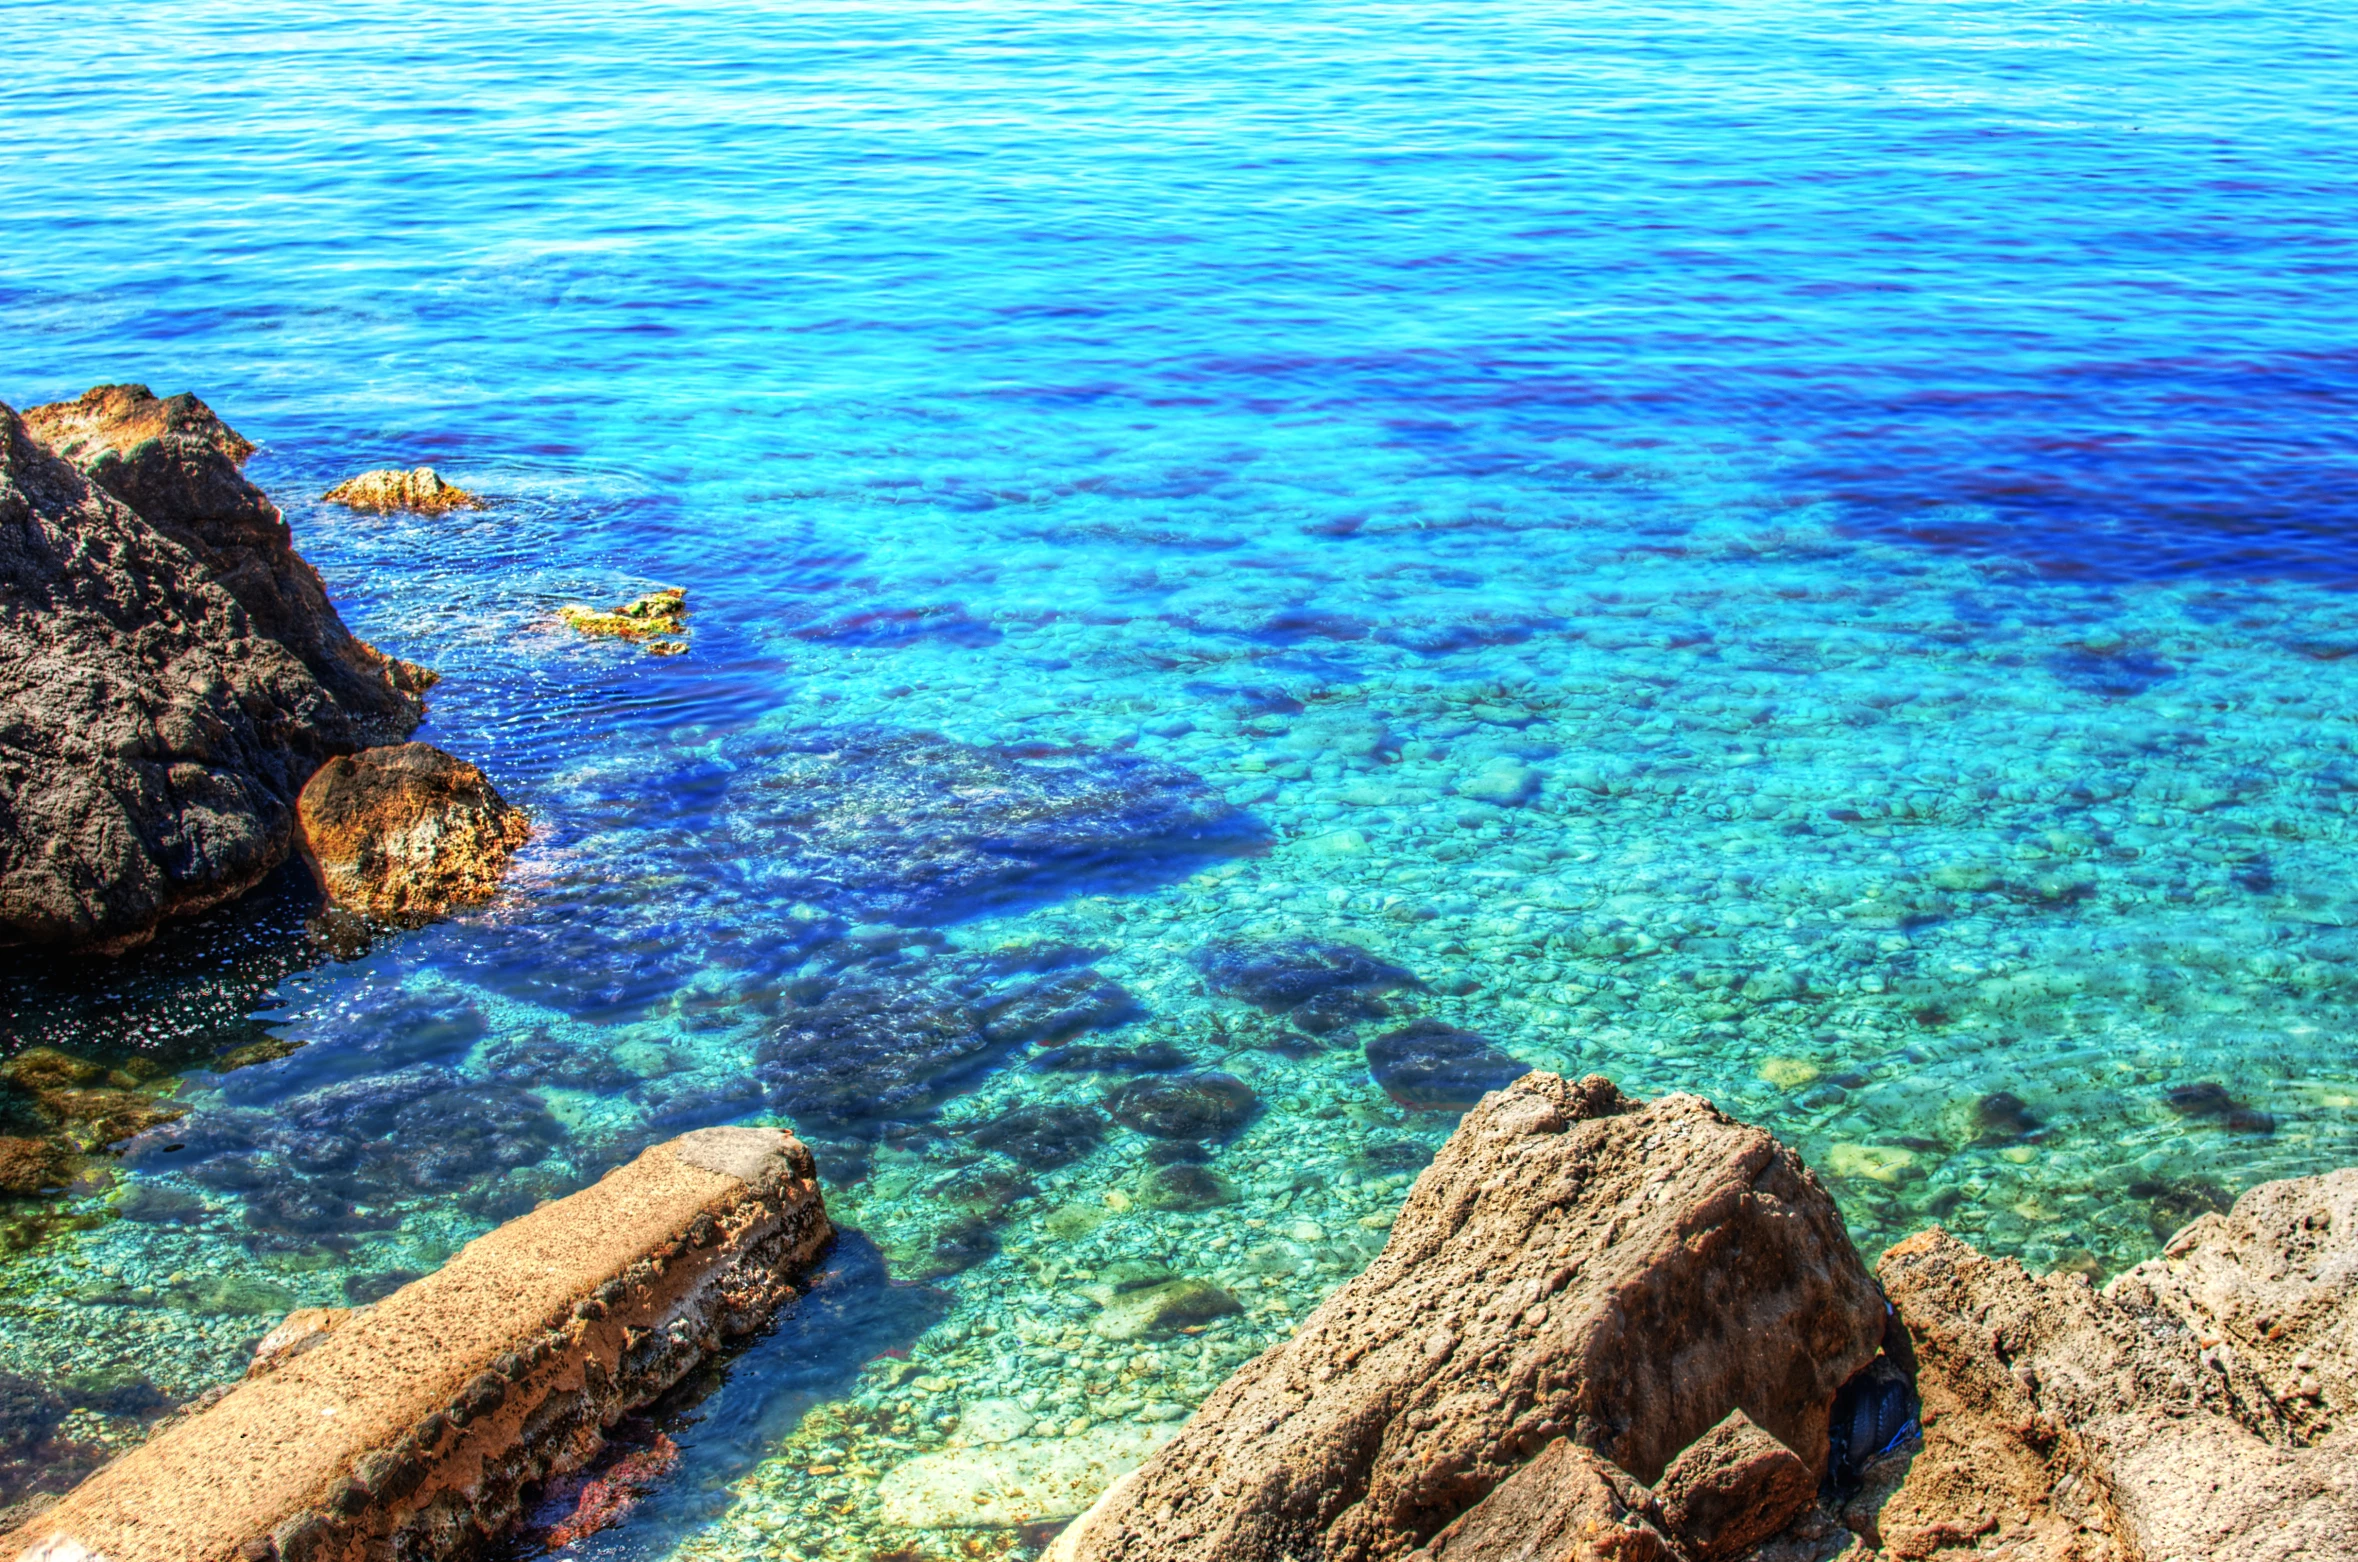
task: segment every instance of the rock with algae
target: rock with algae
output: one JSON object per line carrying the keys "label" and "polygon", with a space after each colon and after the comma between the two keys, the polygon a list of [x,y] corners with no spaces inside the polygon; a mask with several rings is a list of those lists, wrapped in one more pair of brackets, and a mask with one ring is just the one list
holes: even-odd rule
{"label": "rock with algae", "polygon": [[423,466],[409,470],[386,469],[372,470],[338,484],[321,496],[323,500],[364,512],[383,513],[405,510],[426,514],[485,507],[481,497],[445,481],[432,468]]}
{"label": "rock with algae", "polygon": [[598,610],[582,604],[568,604],[557,611],[561,621],[585,635],[626,639],[645,644],[651,655],[674,655],[686,651],[686,643],[670,637],[686,633],[685,588],[664,588],[642,595],[612,610]]}

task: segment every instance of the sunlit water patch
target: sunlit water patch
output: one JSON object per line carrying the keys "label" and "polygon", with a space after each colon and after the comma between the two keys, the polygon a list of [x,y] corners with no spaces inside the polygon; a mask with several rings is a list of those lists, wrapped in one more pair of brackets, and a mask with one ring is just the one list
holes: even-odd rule
{"label": "sunlit water patch", "polygon": [[[1559,10],[613,10],[501,20],[416,5],[255,27],[195,5],[145,14],[95,47],[62,6],[0,16],[26,117],[0,203],[21,240],[0,291],[12,403],[125,377],[200,393],[264,448],[252,463],[362,635],[444,672],[423,737],[482,764],[537,825],[498,901],[431,929],[388,935],[313,916],[301,873],[117,962],[8,971],[6,1135],[120,1139],[53,1191],[6,1200],[0,1501],[66,1480],[215,1383],[289,1306],[363,1304],[662,1137],[717,1122],[789,1122],[813,1142],[844,1240],[808,1299],[742,1355],[628,1425],[603,1482],[553,1485],[517,1546],[608,1558],[1017,1554],[1379,1250],[1393,1209],[1468,1100],[1526,1067],[1605,1072],[1636,1093],[1693,1089],[1798,1145],[1871,1251],[1932,1220],[2039,1268],[2110,1272],[2253,1182],[2358,1161],[2358,905],[2346,871],[2358,765],[2347,505],[2350,281],[2318,248],[2350,215],[2346,89],[2307,12]],[[365,465],[424,461],[498,502],[436,519],[358,516],[308,498]],[[685,655],[576,636],[557,610],[686,588]]]}

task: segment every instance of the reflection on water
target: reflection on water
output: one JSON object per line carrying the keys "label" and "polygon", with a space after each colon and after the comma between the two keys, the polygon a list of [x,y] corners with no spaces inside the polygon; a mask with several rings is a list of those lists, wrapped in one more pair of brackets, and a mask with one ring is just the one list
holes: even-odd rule
{"label": "reflection on water", "polygon": [[[188,6],[131,21],[99,69],[62,6],[0,15],[39,120],[0,206],[24,241],[0,293],[13,403],[126,377],[197,390],[265,448],[252,462],[362,635],[444,672],[424,737],[482,764],[539,826],[495,905],[373,943],[313,922],[301,874],[121,961],[7,970],[9,1057],[5,1134],[65,1134],[64,1113],[172,1112],[50,1194],[9,1198],[0,1301],[0,1498],[66,1478],[215,1381],[288,1306],[369,1302],[489,1228],[671,1134],[717,1121],[789,1121],[813,1141],[845,1239],[827,1281],[731,1368],[631,1426],[586,1556],[1025,1554],[1077,1492],[1136,1456],[1380,1247],[1391,1211],[1468,1099],[1530,1065],[1700,1092],[1801,1147],[1871,1250],[1932,1219],[2036,1267],[2110,1271],[2250,1183],[2358,1160],[2358,930],[2344,838],[2358,794],[2348,501],[2351,284],[2312,255],[2351,197],[2337,86],[2293,10],[2087,18],[2020,5],[1960,16],[1514,7],[1478,16],[1286,9],[730,12],[343,8],[300,34]],[[497,505],[430,519],[356,515],[306,498],[363,466],[427,460]],[[686,586],[691,650],[666,659],[572,635],[555,609]],[[551,1489],[534,1533],[571,1533],[587,1488]]]}

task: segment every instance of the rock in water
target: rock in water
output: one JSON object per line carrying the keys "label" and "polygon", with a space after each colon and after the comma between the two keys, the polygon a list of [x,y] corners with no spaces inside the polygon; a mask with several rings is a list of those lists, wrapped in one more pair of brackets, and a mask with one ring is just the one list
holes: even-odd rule
{"label": "rock in water", "polygon": [[1251,1088],[1235,1076],[1220,1072],[1193,1072],[1135,1080],[1108,1093],[1104,1102],[1119,1122],[1151,1137],[1178,1140],[1222,1138],[1252,1119],[1259,1102]]}
{"label": "rock in water", "polygon": [[87,464],[96,481],[44,446],[16,413],[0,406],[0,798],[0,943],[116,951],[146,940],[164,918],[201,912],[252,887],[286,856],[301,785],[325,758],[405,737],[421,717],[426,671],[383,657],[347,633],[308,566],[292,553],[283,520],[236,469],[247,446],[191,397],[159,402],[137,387],[110,387],[34,415]]}
{"label": "rock in water", "polygon": [[1084,1508],[1116,1478],[1133,1468],[1170,1434],[1165,1429],[1106,1424],[1071,1438],[1046,1438],[920,1455],[894,1468],[876,1488],[887,1523],[912,1528],[1013,1527],[1065,1519]]}
{"label": "rock in water", "polygon": [[2344,1374],[2358,1315],[2358,1171],[2265,1186],[2248,1192],[2230,1217],[2206,1216],[2173,1241],[2168,1259],[2129,1271],[2100,1294],[2073,1273],[2034,1278],[2012,1259],[1989,1259],[1936,1227],[1887,1252],[1878,1270],[1914,1349],[1925,1439],[1901,1483],[1881,1504],[1872,1526],[1887,1554],[1916,1558],[2003,1554],[2041,1562],[2117,1557],[2279,1559],[2358,1556],[2358,1495],[2348,1476],[2358,1455],[2358,1427],[2340,1426],[2318,1360],[2331,1359]]}
{"label": "rock in water", "polygon": [[1486,1038],[1436,1020],[1421,1019],[1369,1042],[1365,1051],[1372,1076],[1393,1100],[1410,1109],[1470,1110],[1488,1091],[1502,1087],[1529,1071],[1529,1066],[1494,1046]]}
{"label": "rock in water", "polygon": [[508,804],[479,769],[427,744],[413,742],[331,759],[315,773],[298,797],[298,832],[301,848],[331,899],[348,909],[394,920],[425,920],[491,897],[514,851],[531,833],[524,815]]}
{"label": "rock in water", "polygon": [[402,510],[434,515],[458,509],[483,508],[484,501],[479,496],[445,482],[432,468],[422,466],[411,470],[379,469],[346,480],[321,496],[322,500],[365,512],[386,513]]}
{"label": "rock in water", "polygon": [[1737,1407],[1805,1460],[1813,1483],[1826,1460],[1829,1407],[1839,1386],[1877,1354],[1886,1312],[1824,1189],[1789,1150],[1692,1096],[1674,1095],[1641,1107],[1595,1076],[1577,1083],[1533,1072],[1485,1099],[1417,1182],[1377,1262],[1317,1310],[1296,1336],[1247,1365],[1214,1394],[1182,1433],[1077,1524],[1056,1554],[1073,1562],[1266,1562],[1399,1556],[1425,1544],[1562,1437],[1647,1481]]}
{"label": "rock in water", "polygon": [[774,1106],[807,1132],[856,1137],[872,1137],[886,1121],[927,1116],[945,1099],[979,1079],[1012,1045],[986,1038],[974,1009],[955,995],[921,981],[899,982],[886,975],[836,983],[791,1010],[756,1050],[756,1074]]}
{"label": "rock in water", "polygon": [[350,746],[397,742],[413,731],[424,713],[421,697],[436,676],[423,668],[387,657],[350,634],[331,604],[317,572],[293,550],[291,531],[280,511],[239,469],[255,448],[191,394],[158,399],[142,385],[100,386],[74,401],[33,408],[24,415],[28,429],[143,520],[196,555],[206,573],[244,607],[254,632],[280,643],[302,660],[350,721]]}
{"label": "rock in water", "polygon": [[1323,1034],[1362,1019],[1377,1018],[1389,1011],[1382,995],[1397,988],[1420,986],[1413,974],[1356,946],[1292,939],[1262,942],[1222,941],[1201,948],[1192,959],[1213,989],[1271,1013],[1288,1016],[1304,1030]]}

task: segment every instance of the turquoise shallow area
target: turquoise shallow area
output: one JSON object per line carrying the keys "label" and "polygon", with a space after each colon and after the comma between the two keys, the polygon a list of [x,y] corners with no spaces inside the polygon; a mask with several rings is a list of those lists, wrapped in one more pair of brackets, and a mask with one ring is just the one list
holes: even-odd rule
{"label": "turquoise shallow area", "polygon": [[[175,1399],[229,1377],[284,1307],[363,1300],[662,1135],[718,1120],[790,1120],[812,1135],[850,1241],[802,1312],[665,1419],[683,1463],[630,1517],[569,1555],[721,1558],[1027,1554],[1031,1516],[956,1484],[1008,1458],[1042,1491],[1129,1460],[1365,1260],[1451,1112],[1401,1103],[1371,1078],[1366,1047],[1419,1018],[1476,1032],[1521,1062],[1699,1093],[1787,1138],[1830,1182],[1868,1252],[1933,1219],[2036,1267],[2110,1272],[2244,1186],[2358,1160],[2358,905],[2346,836],[2358,801],[2352,87],[2329,6],[937,6],[152,6],[94,29],[82,7],[1,8],[0,397],[21,407],[115,379],[196,391],[263,448],[250,465],[364,637],[443,671],[423,737],[482,764],[539,827],[494,906],[362,947],[307,936],[299,881],[120,963],[5,973],[7,1045],[167,1063],[192,1116],[43,1210],[84,1216],[0,1268],[0,1369],[86,1387],[62,1435],[116,1445],[139,1433],[142,1401],[88,1390],[142,1372]],[[1099,1112],[1139,1065],[1064,1070],[1031,1038],[993,1045],[858,1121],[778,1084],[778,1039],[852,987],[902,1004],[845,1043],[983,1009],[1082,964],[1131,996],[1078,1039],[1242,1080],[1253,1113],[1188,1162]],[[1207,945],[1361,947],[1405,972],[1373,1013],[1313,1034],[1206,980]],[[1053,772],[1097,788],[975,896],[912,894],[966,819]],[[309,498],[363,467],[426,462],[497,503],[438,519],[360,517]],[[691,650],[671,659],[573,636],[554,612],[685,585]],[[1125,1336],[1135,1297],[1169,1276],[1212,1282],[1236,1305]],[[1141,776],[1174,778],[1203,829],[1180,840],[1140,824]],[[281,1060],[214,1074],[221,1053],[263,1038],[306,1044]]]}

